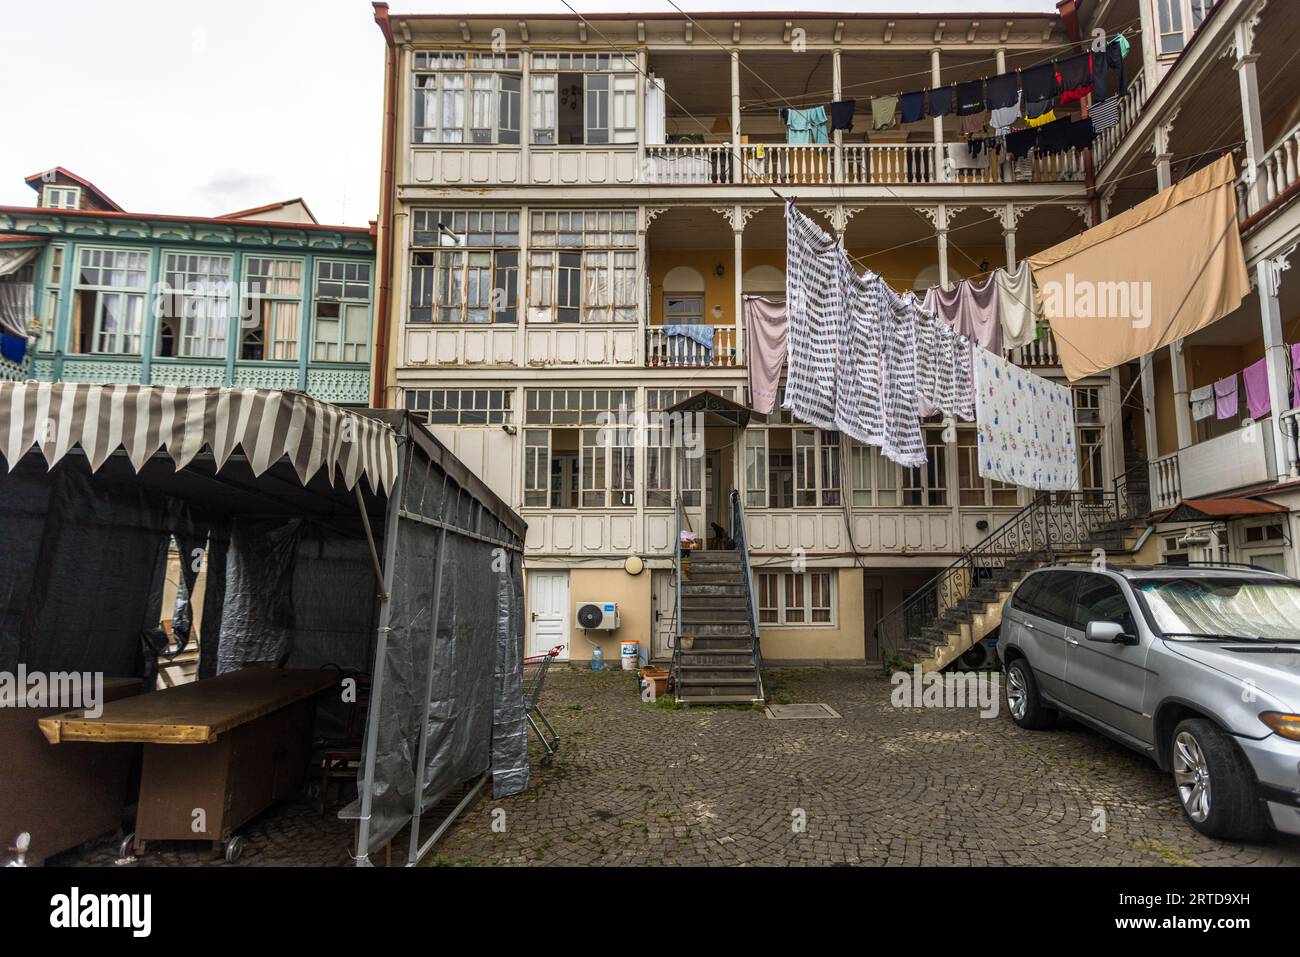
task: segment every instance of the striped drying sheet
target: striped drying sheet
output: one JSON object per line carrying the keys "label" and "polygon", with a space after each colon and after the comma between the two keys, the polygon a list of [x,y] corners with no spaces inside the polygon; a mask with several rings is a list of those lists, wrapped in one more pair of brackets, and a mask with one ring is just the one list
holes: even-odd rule
{"label": "striped drying sheet", "polygon": [[78,445],[96,471],[116,449],[123,449],[136,472],[160,449],[165,449],[178,470],[187,466],[204,447],[210,449],[219,470],[239,447],[257,476],[283,457],[287,457],[304,485],[323,467],[332,485],[337,474],[350,491],[364,473],[371,491],[391,490],[397,467],[397,437],[388,425],[295,392],[245,389],[0,382],[0,446],[10,470],[35,446],[51,468]]}

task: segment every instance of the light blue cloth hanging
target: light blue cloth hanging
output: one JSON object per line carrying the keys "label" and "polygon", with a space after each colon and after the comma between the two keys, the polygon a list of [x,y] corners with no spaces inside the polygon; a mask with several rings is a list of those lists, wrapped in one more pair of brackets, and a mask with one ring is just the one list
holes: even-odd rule
{"label": "light blue cloth hanging", "polygon": [[712,364],[715,345],[715,327],[707,324],[669,324],[662,327],[668,349],[668,360],[670,365],[693,365],[700,357],[696,354],[702,349],[704,364]]}
{"label": "light blue cloth hanging", "polygon": [[786,116],[787,128],[787,144],[829,144],[827,113],[824,107],[819,106],[811,109],[789,109]]}

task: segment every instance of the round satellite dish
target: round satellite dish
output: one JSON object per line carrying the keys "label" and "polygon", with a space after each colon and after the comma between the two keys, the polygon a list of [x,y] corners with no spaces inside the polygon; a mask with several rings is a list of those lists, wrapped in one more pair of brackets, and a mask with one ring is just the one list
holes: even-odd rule
{"label": "round satellite dish", "polygon": [[631,556],[626,559],[624,565],[625,572],[630,575],[635,576],[641,574],[644,569],[644,562],[639,556]]}

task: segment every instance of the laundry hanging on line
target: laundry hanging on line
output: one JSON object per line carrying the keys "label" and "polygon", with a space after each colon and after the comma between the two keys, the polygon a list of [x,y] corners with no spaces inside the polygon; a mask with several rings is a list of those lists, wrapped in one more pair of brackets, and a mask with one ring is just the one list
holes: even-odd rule
{"label": "laundry hanging on line", "polygon": [[1069,491],[1078,489],[1079,469],[1072,390],[1021,368],[988,351],[979,351],[975,363],[976,417],[978,429],[978,472],[981,477],[1043,491]]}
{"label": "laundry hanging on line", "polygon": [[[921,433],[918,367],[923,369],[928,397],[969,419],[971,411],[970,376],[971,340],[925,326],[939,321],[911,295],[898,295],[876,273],[857,274],[842,246],[792,204],[787,204],[787,378],[783,408],[800,421],[817,428],[839,431],[863,443],[878,446],[885,457],[905,467],[920,467],[927,459]],[[964,397],[957,391],[966,382]]]}
{"label": "laundry hanging on line", "polygon": [[1237,374],[1221,379],[1214,383],[1214,390],[1216,401],[1216,416],[1218,420],[1232,419],[1236,418],[1239,408],[1239,396]]}
{"label": "laundry hanging on line", "polygon": [[746,295],[744,299],[747,353],[746,358],[750,405],[759,414],[770,415],[775,408],[781,375],[786,363],[788,320],[786,304],[774,302],[763,297]]}
{"label": "laundry hanging on line", "polygon": [[1189,397],[1192,421],[1200,421],[1210,418],[1215,412],[1215,402],[1214,385],[1210,384],[1192,390]]}

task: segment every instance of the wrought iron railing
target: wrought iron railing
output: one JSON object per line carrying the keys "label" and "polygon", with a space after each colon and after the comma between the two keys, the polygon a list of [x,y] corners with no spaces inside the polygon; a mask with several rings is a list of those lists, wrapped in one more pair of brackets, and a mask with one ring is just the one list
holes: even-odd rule
{"label": "wrought iron railing", "polygon": [[675,689],[680,689],[681,675],[681,649],[683,633],[682,602],[683,579],[682,574],[682,533],[684,525],[684,507],[680,494],[676,499],[676,525],[674,541],[675,611],[673,650],[672,660],[673,664],[673,676]]}
{"label": "wrought iron railing", "polygon": [[[1091,490],[1078,492],[1042,493],[976,546],[964,551],[959,558],[889,611],[877,623],[877,635],[882,664],[888,671],[892,661],[898,661],[908,641],[921,636],[925,629],[937,624],[948,611],[956,611],[979,585],[995,578],[1014,562],[1050,562],[1060,553],[1107,545],[1107,533],[1127,520],[1147,515],[1137,495],[1126,495],[1118,488],[1114,491]],[[1115,530],[1114,534],[1122,543],[1122,532]]]}
{"label": "wrought iron railing", "polygon": [[743,577],[747,607],[751,627],[752,647],[756,686],[759,698],[765,699],[763,680],[763,669],[757,607],[752,571],[750,565],[745,518],[740,490],[732,489],[731,494],[732,527],[731,534],[735,547],[739,554]]}

